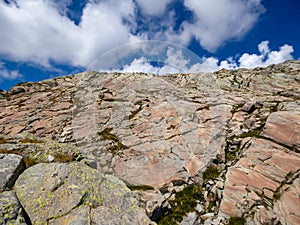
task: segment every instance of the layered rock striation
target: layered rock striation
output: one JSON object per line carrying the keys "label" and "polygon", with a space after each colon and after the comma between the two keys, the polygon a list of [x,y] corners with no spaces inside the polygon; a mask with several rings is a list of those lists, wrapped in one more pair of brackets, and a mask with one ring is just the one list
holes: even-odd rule
{"label": "layered rock striation", "polygon": [[0,92],[0,186],[0,210],[3,216],[2,223],[37,224],[148,224],[230,224],[238,223],[259,224],[300,224],[300,182],[300,61],[289,61],[282,64],[250,70],[242,69],[232,71],[224,69],[214,73],[157,75],[137,73],[129,74],[88,72],[35,83],[22,83],[9,90]]}

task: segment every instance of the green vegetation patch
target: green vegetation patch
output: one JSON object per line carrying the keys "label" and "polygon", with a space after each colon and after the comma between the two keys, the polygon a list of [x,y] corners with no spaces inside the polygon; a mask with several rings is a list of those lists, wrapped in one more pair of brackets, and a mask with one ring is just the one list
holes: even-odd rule
{"label": "green vegetation patch", "polygon": [[102,136],[104,140],[111,140],[117,142],[121,140],[116,136],[117,135],[111,133],[111,131],[114,129],[110,128],[106,128],[102,131],[97,133],[99,134],[98,135]]}
{"label": "green vegetation patch", "polygon": [[84,157],[78,148],[71,144],[61,143],[51,140],[43,138],[39,138],[31,134],[27,134],[23,133],[13,138],[9,137],[0,137],[0,144],[9,143],[14,145],[14,149],[10,150],[5,149],[1,149],[0,153],[5,154],[14,154],[22,156],[24,161],[27,168],[36,164],[41,163],[49,163],[49,156],[52,156],[54,158],[53,162],[61,162],[61,163],[73,161],[81,161]]}
{"label": "green vegetation patch", "polygon": [[198,201],[204,201],[204,198],[202,193],[202,189],[201,187],[194,184],[191,184],[184,188],[184,190],[175,194],[175,200],[170,200],[169,202],[171,206],[171,209],[164,214],[162,219],[158,222],[158,225],[177,225],[179,221],[180,222],[181,222],[184,216],[189,212],[190,212],[194,211]]}
{"label": "green vegetation patch", "polygon": [[217,178],[220,174],[220,173],[216,166],[212,165],[211,166],[207,168],[205,172],[203,173],[203,177],[204,181],[206,181]]}
{"label": "green vegetation patch", "polygon": [[114,155],[115,155],[121,152],[121,150],[128,149],[128,147],[123,144],[122,143],[120,138],[111,132],[114,129],[110,128],[106,128],[102,131],[97,133],[99,134],[97,135],[103,136],[101,137],[105,140],[109,140],[114,142],[115,143],[106,150]]}
{"label": "green vegetation patch", "polygon": [[127,187],[132,191],[143,191],[154,190],[154,188],[150,186],[146,185],[135,185],[127,184]]}
{"label": "green vegetation patch", "polygon": [[226,224],[229,225],[242,225],[246,224],[246,219],[242,217],[232,217],[228,220],[230,221]]}
{"label": "green vegetation patch", "polygon": [[141,104],[138,109],[137,109],[132,112],[131,113],[129,116],[129,120],[133,119],[142,109],[142,108]]}

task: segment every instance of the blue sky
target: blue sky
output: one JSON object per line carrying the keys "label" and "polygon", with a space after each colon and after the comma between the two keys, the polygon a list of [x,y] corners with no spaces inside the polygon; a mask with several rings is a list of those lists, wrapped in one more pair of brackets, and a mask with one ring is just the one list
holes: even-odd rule
{"label": "blue sky", "polygon": [[223,68],[251,68],[259,66],[265,66],[287,60],[300,58],[300,31],[299,27],[300,17],[300,2],[296,0],[167,0],[87,0],[80,1],[72,0],[0,0],[0,89],[7,90],[17,83],[27,81],[37,81],[64,75],[73,74],[87,70],[99,70],[136,71],[160,73],[187,72],[202,72],[213,71]]}

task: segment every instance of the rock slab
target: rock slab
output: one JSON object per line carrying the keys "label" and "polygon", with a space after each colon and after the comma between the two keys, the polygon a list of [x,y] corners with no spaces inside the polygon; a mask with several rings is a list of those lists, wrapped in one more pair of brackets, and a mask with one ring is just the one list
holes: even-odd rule
{"label": "rock slab", "polygon": [[280,111],[282,112],[277,112],[273,113],[269,116],[267,121],[266,124],[265,129],[262,134],[263,136],[271,139],[296,149],[300,151],[300,112],[298,111]]}
{"label": "rock slab", "polygon": [[17,180],[15,187],[17,196],[33,224],[100,224],[108,224],[116,225],[120,224],[133,225],[151,224],[150,220],[146,215],[144,211],[137,206],[137,202],[132,196],[130,191],[122,181],[110,175],[104,175],[97,171],[81,163],[71,163],[67,164],[57,163],[49,164],[38,164],[24,171]]}
{"label": "rock slab", "polygon": [[[249,213],[253,212],[256,224],[273,224],[280,221],[283,224],[299,224],[300,214],[300,205],[299,196],[300,192],[299,179],[295,179],[299,176],[300,166],[300,155],[268,140],[258,139],[254,138],[245,144],[243,157],[232,167],[228,171],[226,175],[226,182],[220,209],[223,212],[231,216],[244,216]],[[288,183],[292,183],[292,187],[284,186]]]}
{"label": "rock slab", "polygon": [[20,173],[25,169],[25,166],[21,156],[20,156],[13,154],[0,154],[0,192],[9,189],[13,186],[15,181]]}

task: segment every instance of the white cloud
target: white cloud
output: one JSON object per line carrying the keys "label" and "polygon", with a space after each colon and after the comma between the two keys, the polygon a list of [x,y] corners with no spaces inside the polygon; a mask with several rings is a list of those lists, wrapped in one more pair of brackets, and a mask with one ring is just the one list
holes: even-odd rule
{"label": "white cloud", "polygon": [[[193,23],[183,22],[179,32],[174,30],[176,11],[165,11],[172,0],[156,0],[152,1],[144,0],[90,0],[84,7],[81,18],[80,23],[77,25],[67,17],[68,7],[73,0],[13,0],[10,4],[0,1],[0,55],[7,59],[15,61],[31,62],[51,68],[51,61],[86,67],[95,58],[118,45],[134,41],[151,39],[166,40],[187,45],[192,37],[196,38],[204,48],[212,51],[230,39],[240,37],[250,30],[257,19],[263,11],[259,0],[251,0],[247,1],[239,0],[184,0],[185,6],[194,13],[196,19]],[[149,29],[142,30],[137,34],[133,34],[137,29],[139,20]],[[135,13],[138,5],[146,16],[142,18],[137,18]],[[153,15],[159,20],[151,20]]]}
{"label": "white cloud", "polygon": [[239,39],[252,29],[259,16],[265,11],[261,4],[261,0],[205,0],[184,0],[185,6],[194,12],[196,21],[192,24],[188,23],[183,24],[183,30],[181,34],[185,43],[189,37],[194,37],[198,40],[202,47],[212,52],[227,41],[233,39]]}
{"label": "white cloud", "polygon": [[150,0],[152,1],[146,0],[136,0],[137,4],[141,7],[143,13],[153,16],[158,16],[162,15],[165,11],[167,6],[173,0]]}
{"label": "white cloud", "polygon": [[0,83],[2,79],[11,80],[19,79],[23,77],[23,75],[18,72],[20,71],[16,70],[10,70],[6,68],[4,63],[2,62],[0,62]]}
{"label": "white cloud", "polygon": [[[50,67],[49,60],[53,60],[60,63],[68,63],[77,66],[87,66],[97,55],[123,43],[130,42],[133,37],[130,33],[130,28],[122,22],[125,19],[129,21],[134,22],[132,18],[134,13],[135,5],[132,0],[122,0],[121,2],[116,0],[93,2],[88,3],[84,9],[80,24],[77,26],[67,17],[63,15],[54,5],[52,0],[19,0],[17,5],[13,4],[7,4],[3,1],[0,2],[0,55],[3,55],[14,61],[28,61]],[[60,4],[66,4],[69,2],[63,0]]]}
{"label": "white cloud", "polygon": [[222,61],[214,57],[205,57],[199,58],[199,62],[191,64],[189,56],[188,51],[185,51],[172,48],[169,48],[167,52],[165,60],[160,60],[159,63],[163,62],[163,66],[159,67],[151,65],[147,57],[143,57],[133,60],[133,62],[128,65],[124,66],[124,70],[117,70],[123,72],[139,72],[160,74],[173,73],[188,73],[207,72],[211,72],[216,71],[223,68],[230,69],[246,68],[265,67],[274,64],[280,63],[289,60],[293,59],[291,54],[293,51],[293,47],[288,45],[284,45],[277,51],[271,51],[268,45],[270,41],[262,41],[258,46],[259,54],[253,54],[245,53],[239,58],[235,59],[232,57]]}
{"label": "white cloud", "polygon": [[[193,37],[207,50],[213,51],[231,39],[241,38],[254,26],[259,17],[264,11],[261,0],[183,0],[184,5],[194,14],[194,21],[183,21],[179,29],[175,31],[174,26],[176,15],[176,11],[166,11],[167,7],[171,0],[156,0],[152,1],[144,0],[90,0],[84,7],[80,21],[78,25],[67,17],[68,7],[73,0],[13,0],[10,4],[0,1],[0,57],[9,60],[23,62],[32,62],[52,69],[52,62],[87,67],[97,58],[108,51],[122,44],[151,39],[166,40],[187,46]],[[269,42],[265,41],[258,45],[259,54],[244,53],[240,58],[231,58],[221,61],[214,57],[204,57],[195,62],[184,53],[170,48],[165,53],[163,64],[160,68],[151,65],[146,57],[140,56],[124,67],[124,71],[138,71],[158,73],[213,71],[223,68],[228,68],[232,69],[242,67],[250,68],[258,66],[263,66],[284,61],[292,58],[293,47],[285,44],[277,51],[271,51],[268,46]],[[2,78],[17,78],[21,75],[16,71],[6,71],[1,64]],[[140,7],[144,14],[143,18],[136,18],[137,7]],[[149,28],[136,33],[140,23]],[[155,47],[150,51],[156,51]]]}
{"label": "white cloud", "polygon": [[239,67],[245,68],[264,67],[268,66],[268,65],[280,63],[285,61],[293,59],[293,56],[291,55],[294,51],[292,46],[286,44],[280,47],[279,51],[270,51],[269,46],[268,47],[269,42],[267,41],[262,41],[258,46],[259,54],[253,54],[245,53],[240,57],[238,61],[239,63]]}

